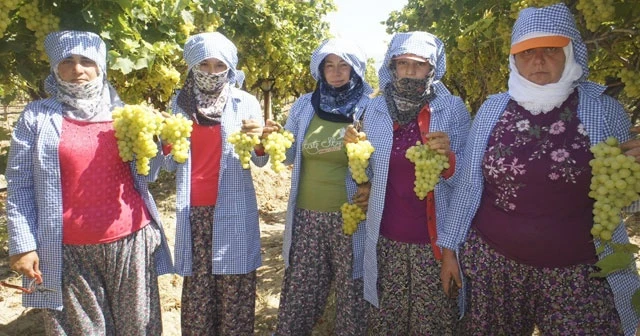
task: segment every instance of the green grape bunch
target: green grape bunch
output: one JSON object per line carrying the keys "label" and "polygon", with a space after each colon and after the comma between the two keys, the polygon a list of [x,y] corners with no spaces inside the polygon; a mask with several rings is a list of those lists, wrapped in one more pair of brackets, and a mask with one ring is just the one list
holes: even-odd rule
{"label": "green grape bunch", "polygon": [[614,231],[620,223],[622,209],[640,198],[640,164],[636,162],[634,157],[625,155],[621,150],[617,138],[609,137],[604,141],[592,146],[590,150],[595,156],[589,163],[592,169],[592,177],[590,187],[589,197],[595,199],[593,211],[594,223],[591,229],[591,234],[605,242],[610,241]]}
{"label": "green grape bunch", "polygon": [[162,128],[160,134],[161,139],[172,145],[171,146],[171,153],[175,161],[179,163],[183,163],[187,160],[190,147],[190,143],[187,139],[191,136],[193,121],[180,114],[175,115],[173,114],[169,117],[164,119]]}
{"label": "green grape bunch", "polygon": [[341,210],[343,222],[343,233],[347,235],[351,235],[356,232],[359,223],[366,219],[366,215],[362,209],[358,206],[354,204],[345,203],[341,206]]}
{"label": "green grape bunch", "polygon": [[366,173],[366,169],[369,165],[369,160],[374,150],[374,148],[368,140],[359,140],[359,141],[345,144],[348,160],[348,165],[354,180],[359,184],[365,183],[369,181],[369,178]]}
{"label": "green grape bunch", "polygon": [[261,142],[265,151],[270,157],[270,161],[272,170],[277,173],[281,172],[285,167],[283,163],[286,157],[286,150],[291,147],[294,141],[294,137],[292,133],[281,128],[279,131],[270,133],[267,137],[262,139]]}
{"label": "green grape bunch", "polygon": [[124,107],[120,107],[113,110],[113,125],[120,155],[123,161],[132,161],[135,156],[136,162],[136,167],[139,174],[144,175],[148,175],[150,169],[149,165],[150,159],[157,155],[158,149],[153,137],[160,133],[163,125],[163,117],[148,107],[141,105],[125,105]]}
{"label": "green grape bunch", "polygon": [[255,146],[261,144],[260,139],[258,135],[249,135],[240,131],[236,131],[228,136],[228,142],[234,145],[234,149],[235,153],[239,155],[239,158],[243,169],[249,169],[250,167],[251,152]]}
{"label": "green grape bunch", "polygon": [[435,186],[439,181],[440,175],[443,170],[449,168],[448,157],[433,150],[427,145],[417,141],[415,145],[406,150],[406,156],[415,166],[415,172],[414,191],[420,200],[424,199],[430,191],[434,190]]}

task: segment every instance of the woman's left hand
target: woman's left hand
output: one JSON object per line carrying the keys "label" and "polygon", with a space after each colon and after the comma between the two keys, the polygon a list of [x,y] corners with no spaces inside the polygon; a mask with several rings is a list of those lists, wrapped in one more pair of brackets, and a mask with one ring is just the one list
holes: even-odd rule
{"label": "woman's left hand", "polygon": [[451,151],[449,138],[447,134],[443,132],[432,132],[425,135],[427,139],[426,143],[431,149],[436,151],[441,154],[448,156]]}
{"label": "woman's left hand", "polygon": [[246,120],[242,120],[242,123],[241,132],[251,136],[258,135],[256,136],[261,136],[263,132],[263,127],[258,120],[250,119],[244,119]]}
{"label": "woman's left hand", "polygon": [[[635,157],[636,161],[640,163],[640,139],[634,138],[619,145],[624,154],[626,155]],[[630,129],[631,132],[636,134],[640,133],[640,126],[637,126]]]}
{"label": "woman's left hand", "polygon": [[368,182],[361,184],[357,185],[357,190],[353,198],[353,203],[355,204],[362,209],[364,213],[366,213],[368,208],[368,203],[370,192],[371,186],[370,182]]}

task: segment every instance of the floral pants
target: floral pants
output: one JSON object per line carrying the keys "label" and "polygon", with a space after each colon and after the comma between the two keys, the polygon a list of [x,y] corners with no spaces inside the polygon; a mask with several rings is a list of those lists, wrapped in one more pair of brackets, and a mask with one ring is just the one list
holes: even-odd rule
{"label": "floral pants", "polygon": [[367,304],[363,297],[363,279],[352,279],[353,259],[352,238],[342,232],[342,220],[340,212],[322,212],[300,209],[295,209],[294,228],[290,253],[290,265],[285,271],[279,309],[276,335],[286,335],[299,336],[310,335],[314,326],[323,313],[332,282],[335,282],[336,304],[335,335],[356,336],[365,334],[365,317]]}
{"label": "floral pants", "polygon": [[256,272],[234,275],[224,275],[212,274],[212,235],[214,206],[205,207],[191,207],[190,216],[192,230],[192,276],[184,277],[182,292],[181,311],[181,327],[182,335],[217,335],[232,336],[253,335],[254,329],[256,289]]}
{"label": "floral pants", "polygon": [[136,232],[115,242],[91,245],[64,245],[63,250],[63,311],[44,309],[44,327],[47,335],[139,335],[162,335],[162,324],[155,258],[155,252],[161,244],[160,231],[153,222]]}
{"label": "floral pants", "polygon": [[531,335],[536,325],[541,335],[622,335],[621,322],[614,305],[613,294],[606,279],[588,277],[596,268],[592,265],[580,265],[558,268],[541,268],[525,265],[506,258],[494,250],[472,229],[459,257],[463,273],[466,279],[466,292],[469,305],[463,321],[463,329],[465,335]]}
{"label": "floral pants", "polygon": [[413,244],[394,241],[380,236],[378,242],[378,287],[380,296],[379,309],[371,305],[368,314],[368,335],[456,335],[458,309],[456,299],[447,298],[442,288],[440,278],[440,263],[435,259],[431,245],[427,244]]}

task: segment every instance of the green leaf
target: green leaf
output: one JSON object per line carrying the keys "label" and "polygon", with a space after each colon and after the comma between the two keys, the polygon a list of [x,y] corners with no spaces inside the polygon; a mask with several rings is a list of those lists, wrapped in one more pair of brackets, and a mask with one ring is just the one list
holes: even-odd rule
{"label": "green leaf", "polygon": [[624,252],[614,252],[598,261],[595,265],[601,270],[601,271],[590,274],[590,277],[605,277],[610,274],[617,271],[626,269],[630,266],[633,261],[633,254]]}
{"label": "green leaf", "polygon": [[126,75],[131,72],[135,68],[135,64],[130,59],[121,57],[117,57],[111,66],[112,71],[113,70],[119,70],[125,75]]}
{"label": "green leaf", "polygon": [[634,254],[639,252],[640,251],[640,247],[635,244],[631,243],[622,244],[618,243],[613,243],[612,246],[614,252],[630,253]]}

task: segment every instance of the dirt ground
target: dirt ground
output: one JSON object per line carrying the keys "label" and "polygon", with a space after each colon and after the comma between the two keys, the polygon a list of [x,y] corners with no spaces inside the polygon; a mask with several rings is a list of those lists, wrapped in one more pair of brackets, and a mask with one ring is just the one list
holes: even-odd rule
{"label": "dirt ground", "polygon": [[[257,335],[271,335],[275,328],[281,285],[284,269],[281,252],[286,206],[290,184],[290,170],[276,174],[269,168],[252,167],[260,211],[260,222],[263,265],[258,270],[255,331]],[[0,336],[44,335],[39,309],[27,309],[21,306],[21,295],[14,290],[0,287]],[[162,308],[163,335],[170,336],[180,335],[180,312],[182,277],[175,275],[163,275],[159,279]],[[170,174],[163,174],[159,180],[150,187],[162,216],[163,223],[171,248],[174,244],[175,228],[174,206],[175,202],[175,185]],[[8,269],[7,245],[0,240],[0,280],[19,285],[20,279]],[[332,322],[333,300],[330,298],[326,314],[314,331],[314,335],[332,335]],[[640,216],[628,221],[630,234],[634,243],[640,244]],[[0,195],[0,230],[6,223],[4,208],[4,191]]]}

